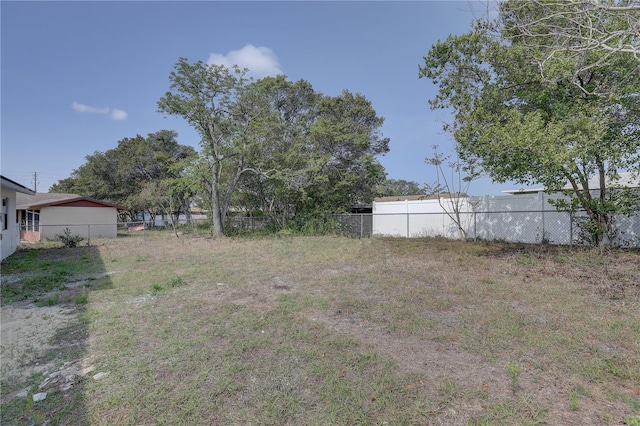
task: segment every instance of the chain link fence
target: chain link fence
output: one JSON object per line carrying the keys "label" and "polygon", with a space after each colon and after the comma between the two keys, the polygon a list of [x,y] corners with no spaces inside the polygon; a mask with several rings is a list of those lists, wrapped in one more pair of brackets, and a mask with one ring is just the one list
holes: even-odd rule
{"label": "chain link fence", "polygon": [[21,241],[32,242],[60,241],[61,237],[73,237],[81,241],[80,245],[91,245],[92,239],[103,238],[117,238],[117,228],[113,223],[109,224],[62,224],[48,225],[40,223],[31,223],[28,225],[21,225],[19,228]]}
{"label": "chain link fence", "polygon": [[[454,220],[447,214],[442,212],[354,214],[340,214],[328,216],[326,220],[331,222],[335,233],[361,238],[373,236],[428,237],[441,236],[454,239],[475,239],[537,244],[541,243],[556,244],[583,244],[590,240],[582,225],[588,218],[585,212],[570,213],[553,210],[532,211],[512,210],[508,211],[487,211],[459,212],[459,220]],[[161,222],[136,221],[113,224],[81,224],[24,226],[20,227],[20,240],[25,241],[56,241],[68,230],[69,234],[83,238],[82,244],[89,244],[97,238],[124,238],[137,237],[144,238],[158,231],[172,230],[173,226],[169,221]],[[619,215],[612,216],[612,226],[607,235],[608,241],[615,246],[631,248],[640,246],[640,214],[631,217]],[[226,229],[232,233],[245,232],[257,232],[271,228],[276,229],[276,225],[269,217],[251,217],[235,216],[228,219]],[[199,229],[210,229],[210,220],[198,219],[178,224],[177,230],[181,232],[193,232]]]}
{"label": "chain link fence", "polygon": [[373,234],[373,214],[338,214],[334,216],[337,222],[338,232],[345,235],[362,238],[369,237]]}
{"label": "chain link fence", "polygon": [[[447,214],[442,212],[383,213],[373,215],[373,235],[382,235],[408,237],[430,237],[441,236],[454,239],[476,239],[536,244],[541,243],[566,245],[587,243],[590,237],[582,225],[589,219],[584,211],[572,213],[553,210],[533,211],[512,211],[490,211],[460,212],[455,220]],[[613,215],[611,229],[607,234],[610,244],[621,247],[640,247],[640,215],[631,216]]]}
{"label": "chain link fence", "polygon": [[[527,243],[572,244],[590,243],[591,236],[589,232],[585,232],[588,219],[586,212],[563,212],[556,209],[556,203],[569,198],[562,194],[547,194],[539,192],[526,194],[514,194],[506,196],[493,196],[429,199],[417,199],[401,198],[373,203],[373,235],[387,235],[407,237],[417,237],[440,236],[459,239],[465,238]],[[621,215],[612,215],[611,225],[606,237],[610,244],[621,247],[640,247],[640,213],[630,217]]]}

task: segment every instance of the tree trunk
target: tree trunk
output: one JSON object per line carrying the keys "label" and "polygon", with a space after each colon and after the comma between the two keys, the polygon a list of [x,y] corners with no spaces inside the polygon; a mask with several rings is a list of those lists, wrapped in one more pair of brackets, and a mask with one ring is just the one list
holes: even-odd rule
{"label": "tree trunk", "polygon": [[190,200],[186,198],[182,198],[181,201],[181,207],[183,212],[185,216],[185,223],[189,225],[191,224],[192,220],[192,218],[190,206]]}
{"label": "tree trunk", "polygon": [[609,213],[607,210],[606,199],[608,195],[606,185],[606,175],[604,163],[599,160],[598,165],[600,194],[600,204],[599,225],[599,237],[597,243],[598,246],[608,245],[609,243],[608,239],[609,223]]}
{"label": "tree trunk", "polygon": [[224,237],[224,222],[222,212],[222,207],[220,204],[219,195],[219,191],[218,187],[217,182],[213,182],[211,195],[212,199],[212,214],[214,230],[213,235],[214,238],[219,238]]}

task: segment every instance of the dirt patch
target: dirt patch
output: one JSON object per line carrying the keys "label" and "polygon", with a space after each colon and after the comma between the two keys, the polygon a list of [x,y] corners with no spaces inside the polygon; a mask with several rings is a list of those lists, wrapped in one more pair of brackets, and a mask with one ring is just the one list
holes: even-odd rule
{"label": "dirt patch", "polygon": [[380,328],[362,322],[356,318],[344,316],[340,314],[329,316],[320,314],[311,317],[311,321],[319,321],[329,325],[331,329],[339,333],[347,334],[360,340],[374,349],[394,359],[402,370],[422,374],[425,380],[432,382],[444,377],[456,380],[465,380],[470,386],[475,388],[488,387],[501,393],[506,393],[507,389],[505,371],[496,365],[483,362],[479,356],[470,354],[449,343],[443,343],[407,336],[402,337],[396,336]]}
{"label": "dirt patch", "polygon": [[32,374],[50,371],[54,368],[56,359],[40,362],[39,358],[44,352],[57,348],[51,342],[56,332],[77,321],[74,309],[63,306],[56,306],[38,307],[33,304],[4,305],[1,310],[1,339],[2,381],[22,382]]}

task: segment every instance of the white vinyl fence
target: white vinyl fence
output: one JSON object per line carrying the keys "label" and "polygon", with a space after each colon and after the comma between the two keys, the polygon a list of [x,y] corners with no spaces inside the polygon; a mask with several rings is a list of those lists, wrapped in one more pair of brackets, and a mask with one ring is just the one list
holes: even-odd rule
{"label": "white vinyl fence", "polygon": [[[490,196],[455,199],[433,199],[373,202],[373,235],[381,235],[411,237],[443,236],[449,238],[463,238],[464,234],[460,232],[456,223],[452,218],[455,214],[452,204],[458,202],[460,222],[468,238],[528,243],[571,244],[581,242],[583,237],[578,223],[586,219],[584,211],[575,213],[559,212],[548,201],[562,196],[537,193],[500,196]],[[640,247],[640,214],[632,217],[614,216],[614,243],[619,246]]]}

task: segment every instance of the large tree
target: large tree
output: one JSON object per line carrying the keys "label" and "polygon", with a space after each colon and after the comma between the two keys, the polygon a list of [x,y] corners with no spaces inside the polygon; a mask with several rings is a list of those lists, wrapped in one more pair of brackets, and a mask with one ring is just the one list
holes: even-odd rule
{"label": "large tree", "polygon": [[[573,189],[570,202],[560,206],[567,209],[583,209],[588,215],[588,227],[596,244],[601,244],[610,227],[613,212],[632,213],[638,206],[631,191],[612,190],[611,183],[616,181],[621,170],[640,171],[640,64],[633,53],[624,48],[614,52],[605,47],[594,46],[577,52],[558,34],[561,30],[574,31],[566,8],[576,7],[576,2],[527,1],[510,0],[499,3],[499,17],[496,21],[478,20],[468,34],[454,35],[433,45],[420,68],[420,75],[439,85],[439,92],[430,102],[432,109],[452,109],[454,120],[444,126],[455,138],[459,155],[470,169],[480,168],[498,182],[514,181],[524,184],[542,183],[550,191],[560,191],[568,182]],[[629,23],[637,22],[638,10],[626,9],[629,19],[623,19],[618,15],[605,14],[595,7],[592,18],[610,33],[627,32]],[[588,180],[594,176],[598,177],[599,186],[590,189]],[[543,31],[544,25],[556,28],[554,32]],[[585,10],[593,2],[580,2]]]}
{"label": "large tree", "polygon": [[261,139],[261,120],[268,110],[259,94],[250,84],[252,80],[245,76],[247,71],[234,66],[231,70],[221,65],[211,65],[198,61],[190,64],[186,58],[180,58],[170,75],[170,89],[158,102],[159,111],[172,115],[182,116],[201,136],[201,153],[207,161],[209,170],[208,178],[203,180],[210,194],[211,212],[214,228],[214,237],[224,237],[224,226],[231,199],[243,175],[248,172],[263,173],[255,167],[254,161],[260,149]]}
{"label": "large tree", "polygon": [[158,214],[176,217],[182,212],[188,215],[190,193],[177,184],[182,173],[185,162],[196,153],[193,147],[181,145],[177,142],[177,132],[162,129],[145,137],[140,135],[130,138],[125,138],[119,141],[117,147],[103,152],[98,151],[86,157],[86,163],[73,171],[71,177],[61,180],[51,187],[51,191],[77,193],[127,206],[133,218],[143,213],[148,213],[153,217]]}
{"label": "large tree", "polygon": [[346,210],[355,204],[370,202],[376,194],[376,189],[385,179],[384,169],[376,157],[389,151],[389,139],[384,137],[380,129],[384,121],[383,117],[378,117],[370,102],[362,94],[353,94],[345,89],[340,96],[330,97],[326,96],[321,99],[318,106],[318,116],[311,128],[310,136],[315,152],[314,173],[320,177],[308,190],[307,206],[324,206],[324,212],[339,206]]}
{"label": "large tree", "polygon": [[373,190],[384,178],[384,170],[375,157],[388,151],[388,140],[379,132],[384,119],[377,116],[369,101],[362,95],[345,91],[339,96],[325,96],[315,91],[307,81],[290,82],[283,76],[269,77],[256,81],[245,78],[245,70],[197,62],[191,63],[181,57],[170,76],[171,88],[158,102],[159,111],[184,117],[201,135],[201,158],[193,168],[199,181],[207,187],[214,227],[214,236],[223,236],[225,222],[230,206],[267,213],[282,224],[293,217],[308,217],[319,212],[328,213],[347,209],[352,203],[372,197]]}
{"label": "large tree", "polygon": [[298,206],[304,195],[304,188],[309,184],[310,176],[309,171],[314,151],[309,140],[310,129],[317,115],[317,107],[321,94],[314,91],[310,84],[302,79],[293,83],[281,75],[276,77],[266,77],[254,83],[269,106],[269,114],[263,122],[263,132],[268,133],[269,143],[263,146],[261,168],[271,172],[264,174],[251,174],[246,176],[242,183],[236,202],[250,212],[268,216],[280,226],[284,226],[287,221],[296,215]]}
{"label": "large tree", "polygon": [[267,128],[271,139],[262,169],[272,170],[268,175],[250,177],[243,184],[244,194],[254,194],[265,212],[282,225],[295,216],[298,223],[306,223],[315,218],[325,219],[326,214],[347,211],[356,204],[370,201],[377,194],[376,189],[384,180],[385,172],[376,157],[387,152],[389,139],[383,137],[380,128],[384,119],[377,116],[370,102],[361,94],[353,94],[345,90],[338,96],[326,96],[314,91],[309,83],[303,80],[293,83],[281,76],[258,81],[269,101],[270,112]]}

